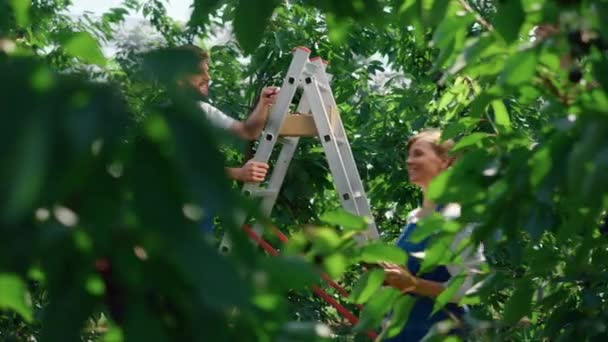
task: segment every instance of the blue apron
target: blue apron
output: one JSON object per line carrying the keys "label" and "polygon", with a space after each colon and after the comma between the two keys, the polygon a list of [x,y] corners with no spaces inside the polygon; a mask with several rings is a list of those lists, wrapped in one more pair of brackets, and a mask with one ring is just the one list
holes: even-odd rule
{"label": "blue apron", "polygon": [[[447,304],[443,309],[431,316],[434,303],[433,299],[427,297],[412,295],[416,297],[416,301],[411,311],[407,323],[399,334],[391,338],[385,339],[385,341],[401,342],[420,341],[428,332],[435,323],[448,319],[449,317],[445,310],[458,317],[462,317],[464,313],[463,309],[455,304],[451,303]],[[449,272],[445,266],[439,266],[430,272],[422,274],[418,274],[421,265],[421,261],[413,256],[411,253],[424,252],[430,237],[418,243],[414,243],[408,240],[416,228],[416,223],[410,223],[405,226],[401,235],[397,240],[396,245],[408,254],[407,267],[412,274],[422,279],[444,283],[450,280],[451,276]]]}

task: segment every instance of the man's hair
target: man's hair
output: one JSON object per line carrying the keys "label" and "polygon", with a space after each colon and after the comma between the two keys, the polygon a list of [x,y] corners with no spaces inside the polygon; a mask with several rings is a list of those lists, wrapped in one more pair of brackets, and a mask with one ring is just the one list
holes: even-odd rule
{"label": "man's hair", "polygon": [[456,158],[448,153],[454,145],[454,141],[450,139],[443,140],[442,142],[441,137],[442,132],[438,129],[428,129],[420,132],[409,139],[407,144],[407,148],[408,152],[414,143],[421,140],[429,143],[436,154],[442,158],[446,158],[450,161],[450,165],[454,162]]}
{"label": "man's hair", "polygon": [[208,62],[209,58],[209,53],[198,46],[190,44],[186,44],[178,47],[175,49],[179,50],[191,52],[193,54],[198,58],[199,62]]}
{"label": "man's hair", "polygon": [[172,83],[188,75],[199,73],[201,70],[201,62],[208,61],[209,55],[206,51],[195,45],[183,45],[178,47],[167,47],[147,52],[143,56],[143,73],[149,75],[153,75],[158,81]]}

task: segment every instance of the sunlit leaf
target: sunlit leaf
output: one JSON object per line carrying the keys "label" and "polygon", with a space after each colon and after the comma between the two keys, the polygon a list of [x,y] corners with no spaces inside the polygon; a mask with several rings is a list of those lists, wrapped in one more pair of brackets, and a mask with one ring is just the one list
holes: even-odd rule
{"label": "sunlit leaf", "polygon": [[19,26],[26,26],[29,22],[29,10],[31,6],[31,0],[10,0],[9,2],[12,7],[15,14],[15,18]]}
{"label": "sunlit leaf", "polygon": [[385,318],[385,316],[391,308],[391,304],[401,295],[400,291],[390,287],[385,287],[379,289],[369,301],[368,301],[360,315],[360,320],[355,329],[355,331],[364,331],[368,329],[377,327]]}
{"label": "sunlit leaf", "polygon": [[28,293],[25,285],[21,279],[17,275],[8,273],[2,273],[0,276],[0,308],[3,309],[13,310],[19,314],[28,322],[32,322],[32,310],[28,301]]}
{"label": "sunlit leaf", "polygon": [[385,262],[389,262],[401,265],[404,265],[407,261],[407,256],[403,250],[396,246],[383,243],[373,243],[363,247],[360,252],[359,259],[364,262],[368,263]]}
{"label": "sunlit leaf", "polygon": [[453,299],[454,296],[458,291],[466,279],[466,275],[459,275],[451,278],[447,286],[436,299],[433,308],[433,314],[442,309],[449,301]]}
{"label": "sunlit leaf", "polygon": [[107,62],[97,41],[89,32],[76,32],[71,34],[63,39],[62,45],[66,53],[71,56],[79,59],[87,63],[95,64],[103,67]]}
{"label": "sunlit leaf", "polygon": [[451,259],[454,254],[450,247],[450,244],[452,240],[452,236],[446,236],[436,239],[432,240],[430,246],[425,249],[424,256],[420,268],[420,272],[423,273],[428,271],[434,268],[439,265],[443,265],[448,263]]}
{"label": "sunlit leaf", "polygon": [[550,152],[550,149],[545,147],[540,149],[534,154],[530,160],[529,164],[531,168],[530,182],[534,187],[538,186],[548,173],[551,169],[552,164]]}
{"label": "sunlit leaf", "polygon": [[341,226],[346,229],[359,231],[367,228],[367,224],[364,218],[350,213],[342,209],[330,212],[323,214],[320,218],[320,220],[328,224]]}
{"label": "sunlit leaf", "polygon": [[276,308],[281,302],[281,298],[279,296],[272,294],[262,294],[254,296],[253,301],[254,304],[262,309],[267,310],[272,310]]}
{"label": "sunlit leaf", "polygon": [[382,285],[384,281],[385,274],[383,269],[376,268],[378,269],[373,269],[367,272],[358,280],[349,296],[349,300],[350,300],[356,303],[364,303],[368,301],[371,297]]}
{"label": "sunlit leaf", "polygon": [[337,278],[342,276],[348,266],[348,261],[344,255],[340,253],[334,253],[324,258],[323,264],[328,274],[333,278]]}
{"label": "sunlit leaf", "polygon": [[464,137],[457,142],[452,149],[453,153],[473,146],[479,146],[482,140],[488,136],[486,133],[476,132],[475,133],[471,133],[470,135]]}
{"label": "sunlit leaf", "polygon": [[511,122],[508,112],[504,104],[501,100],[494,100],[491,104],[494,111],[495,122],[501,132],[507,133],[512,131]]}
{"label": "sunlit leaf", "polygon": [[437,176],[433,179],[429,185],[428,190],[428,195],[430,199],[436,200],[440,198],[444,195],[448,188],[448,183],[452,173],[449,169],[448,171],[442,173]]}

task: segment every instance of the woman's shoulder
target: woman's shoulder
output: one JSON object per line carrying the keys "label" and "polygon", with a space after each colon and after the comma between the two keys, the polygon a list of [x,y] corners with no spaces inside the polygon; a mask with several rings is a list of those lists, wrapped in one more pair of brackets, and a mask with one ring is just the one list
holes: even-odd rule
{"label": "woman's shoulder", "polygon": [[419,219],[419,215],[421,211],[421,209],[422,208],[418,207],[409,212],[407,215],[406,222],[407,224],[416,223]]}
{"label": "woman's shoulder", "polygon": [[456,219],[460,217],[461,213],[461,206],[457,203],[449,203],[445,205],[444,205],[440,212],[446,219]]}
{"label": "woman's shoulder", "polygon": [[[460,217],[461,213],[461,206],[456,203],[448,203],[448,204],[440,206],[437,211],[443,216],[447,219],[456,219]],[[419,220],[421,216],[426,216],[422,214],[422,207],[417,207],[409,212],[407,215],[407,223],[415,223]]]}

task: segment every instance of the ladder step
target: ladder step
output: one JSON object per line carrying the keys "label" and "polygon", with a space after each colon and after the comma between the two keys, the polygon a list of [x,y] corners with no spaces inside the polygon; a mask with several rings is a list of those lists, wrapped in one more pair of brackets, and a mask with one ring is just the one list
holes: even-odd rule
{"label": "ladder step", "polygon": [[252,197],[260,197],[273,196],[278,194],[278,190],[266,189],[260,189],[256,190],[247,190],[244,192],[245,196]]}
{"label": "ladder step", "polygon": [[330,87],[324,84],[319,83],[318,86],[321,91],[329,92],[331,90]]}

